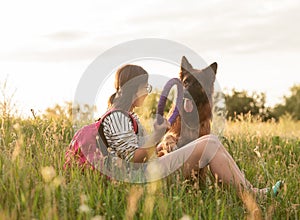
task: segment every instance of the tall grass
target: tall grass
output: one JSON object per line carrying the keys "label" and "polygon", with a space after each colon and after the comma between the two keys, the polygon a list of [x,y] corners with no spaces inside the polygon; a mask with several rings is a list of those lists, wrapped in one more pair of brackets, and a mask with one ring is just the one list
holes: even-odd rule
{"label": "tall grass", "polygon": [[[283,219],[299,219],[300,201],[299,189],[300,185],[300,168],[299,164],[300,152],[300,123],[292,121],[288,118],[283,119],[277,123],[273,122],[264,123],[250,117],[244,117],[239,120],[228,122],[222,140],[224,144],[252,184],[258,187],[272,186],[278,179],[284,179],[286,183],[284,188],[276,198],[270,195],[265,198],[250,198],[240,199],[233,188],[219,186],[208,177],[205,187],[201,186],[195,181],[185,181],[179,173],[154,183],[141,185],[110,181],[97,172],[90,170],[82,171],[74,167],[65,171],[63,167],[65,150],[74,134],[71,118],[59,117],[53,119],[45,117],[38,117],[26,119],[4,115],[1,119],[0,136],[0,219],[165,219],[241,219],[250,218]],[[259,215],[251,215],[252,206],[262,213]],[[255,146],[261,156],[254,152]]]}

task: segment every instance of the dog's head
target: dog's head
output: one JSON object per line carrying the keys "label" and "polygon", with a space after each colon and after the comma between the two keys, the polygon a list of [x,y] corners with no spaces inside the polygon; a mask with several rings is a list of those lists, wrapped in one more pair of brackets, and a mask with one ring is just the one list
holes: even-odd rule
{"label": "dog's head", "polygon": [[201,70],[197,69],[195,70],[184,55],[181,62],[181,71],[179,75],[181,81],[182,81],[184,88],[184,110],[188,113],[193,111],[195,106],[198,107],[207,103],[211,103],[212,99],[212,95],[214,90],[214,85],[217,69],[217,63],[215,62],[209,66]]}

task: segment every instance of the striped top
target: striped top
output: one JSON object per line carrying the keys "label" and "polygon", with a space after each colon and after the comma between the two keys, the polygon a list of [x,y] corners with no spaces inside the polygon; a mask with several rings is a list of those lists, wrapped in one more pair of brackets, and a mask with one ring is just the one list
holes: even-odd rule
{"label": "striped top", "polygon": [[138,117],[135,113],[131,113],[133,117],[136,121],[138,125],[138,132],[136,135],[132,123],[130,116],[125,113],[119,111],[115,111],[104,118],[103,123],[103,132],[109,146],[108,151],[115,156],[117,156],[129,162],[133,157],[134,153],[136,149],[143,145],[143,139],[144,131]]}

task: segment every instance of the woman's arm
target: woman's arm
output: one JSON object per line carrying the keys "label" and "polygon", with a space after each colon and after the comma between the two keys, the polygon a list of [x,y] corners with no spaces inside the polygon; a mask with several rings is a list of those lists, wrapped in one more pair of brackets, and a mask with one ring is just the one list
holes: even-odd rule
{"label": "woman's arm", "polygon": [[146,137],[146,141],[145,141],[144,145],[135,150],[134,156],[133,157],[132,162],[137,163],[142,163],[147,161],[153,154],[154,153],[156,153],[156,146],[164,135],[166,131],[170,126],[169,122],[165,119],[164,118],[164,122],[160,125],[159,125],[156,120],[154,123],[154,130],[153,134]]}
{"label": "woman's arm", "polygon": [[154,132],[150,135],[146,137],[143,145],[138,147],[138,140],[137,136],[134,131],[131,120],[129,116],[121,112],[113,112],[103,120],[103,132],[109,146],[108,147],[109,152],[127,161],[138,163],[142,163],[148,160],[153,154],[156,150],[156,145],[161,139],[165,133],[167,128],[170,126],[167,120],[166,120],[159,126],[155,120],[154,125]]}
{"label": "woman's arm", "polygon": [[133,127],[131,119],[129,115],[123,112],[115,111],[106,117],[103,121],[103,132],[107,142],[108,146],[107,145],[108,150],[112,155],[117,156],[127,161],[131,161],[135,151],[138,147],[138,138]]}

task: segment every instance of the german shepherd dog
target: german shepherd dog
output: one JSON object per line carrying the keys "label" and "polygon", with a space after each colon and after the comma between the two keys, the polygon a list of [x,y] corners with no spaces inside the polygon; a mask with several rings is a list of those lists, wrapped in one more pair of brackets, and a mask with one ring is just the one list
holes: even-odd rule
{"label": "german shepherd dog", "polygon": [[[193,68],[193,67],[184,55],[181,62],[181,69],[179,76],[184,88],[184,93],[183,108],[179,110],[180,114],[176,119],[174,123],[164,136],[158,147],[158,156],[162,156],[167,153],[177,149],[194,140],[204,135],[210,134],[211,130],[212,112],[212,102],[214,89],[214,85],[217,69],[217,63],[215,62],[209,66],[201,70]],[[168,113],[172,115],[172,110]]]}

